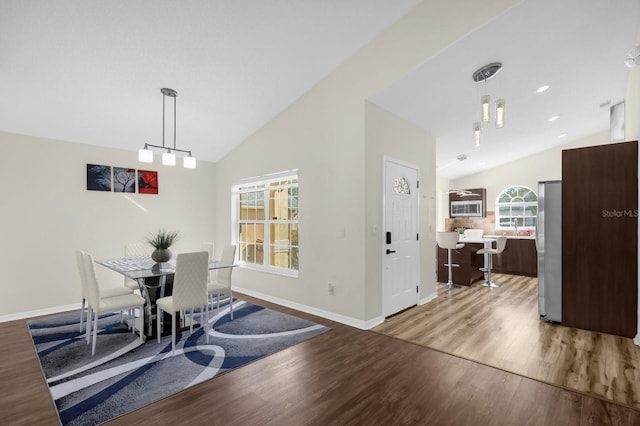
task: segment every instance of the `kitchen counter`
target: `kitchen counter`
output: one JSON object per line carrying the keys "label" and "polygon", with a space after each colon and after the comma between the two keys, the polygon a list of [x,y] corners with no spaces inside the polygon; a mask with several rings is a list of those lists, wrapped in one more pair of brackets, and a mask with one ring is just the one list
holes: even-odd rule
{"label": "kitchen counter", "polygon": [[[524,236],[506,235],[507,239],[507,243],[503,252],[493,256],[493,272],[533,277],[537,277],[537,250],[535,236],[522,235]],[[500,235],[486,234],[481,238],[464,238],[462,235],[459,242],[473,247],[472,254],[481,259],[484,257],[475,254],[479,248],[483,247],[485,243],[494,241]],[[477,279],[477,275],[469,272],[468,269],[475,267],[482,267],[482,264],[478,265],[478,260],[467,260],[468,254],[464,257],[465,273],[461,277],[464,281],[463,285],[468,285],[467,282],[471,283]],[[495,243],[490,245],[495,247]]]}
{"label": "kitchen counter", "polygon": [[[464,242],[465,246],[462,249],[452,250],[452,263],[460,265],[452,269],[454,283],[465,286],[469,286],[475,282],[483,279],[484,275],[481,269],[483,267],[484,257],[476,252],[483,247],[482,240],[480,240],[476,243],[472,243],[469,239]],[[448,281],[448,269],[445,265],[448,261],[448,255],[447,250],[436,246],[437,252],[437,261],[438,265],[437,276],[438,282],[445,283]]]}
{"label": "kitchen counter", "polygon": [[[535,240],[535,236],[520,235],[516,236],[512,235],[506,235],[507,239],[522,239]],[[485,237],[492,238],[496,238],[500,236],[501,235],[484,235]]]}

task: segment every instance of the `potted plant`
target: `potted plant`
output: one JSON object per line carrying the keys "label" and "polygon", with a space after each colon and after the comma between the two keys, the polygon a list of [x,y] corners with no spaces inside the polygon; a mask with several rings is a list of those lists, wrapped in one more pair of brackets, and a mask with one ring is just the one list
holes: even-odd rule
{"label": "potted plant", "polygon": [[169,249],[177,240],[179,235],[178,232],[169,232],[161,229],[156,234],[152,234],[151,237],[147,238],[147,243],[151,245],[155,249],[151,256],[154,261],[158,263],[168,262],[171,258],[171,252]]}

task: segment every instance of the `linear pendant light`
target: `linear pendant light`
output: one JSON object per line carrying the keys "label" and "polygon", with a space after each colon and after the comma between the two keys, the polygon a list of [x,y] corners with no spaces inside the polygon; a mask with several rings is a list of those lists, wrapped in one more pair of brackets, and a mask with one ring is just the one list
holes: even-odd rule
{"label": "linear pendant light", "polygon": [[[166,150],[162,156],[162,165],[175,166],[176,162],[176,156],[174,152],[181,152],[187,154],[184,158],[183,163],[183,167],[192,169],[196,168],[196,159],[192,155],[190,150],[184,150],[176,148],[176,101],[177,93],[175,90],[167,88],[162,88],[161,92],[163,95],[163,111],[162,142],[162,146],[145,143],[144,148],[139,150],[138,151],[138,161],[146,163],[153,163],[153,152],[148,148],[151,147]],[[165,115],[166,97],[170,97],[174,99],[174,123],[173,148],[169,147],[165,147]]]}

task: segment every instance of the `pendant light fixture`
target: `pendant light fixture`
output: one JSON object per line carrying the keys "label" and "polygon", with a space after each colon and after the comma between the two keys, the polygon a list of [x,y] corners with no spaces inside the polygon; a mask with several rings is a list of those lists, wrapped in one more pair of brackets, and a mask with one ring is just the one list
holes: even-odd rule
{"label": "pendant light fixture", "polygon": [[475,146],[478,147],[480,146],[480,138],[481,128],[481,124],[480,122],[476,122],[475,121],[474,126]]}
{"label": "pendant light fixture", "polygon": [[[482,126],[490,122],[491,120],[491,98],[488,94],[481,97],[480,121],[475,123],[473,127],[476,146],[480,146],[480,135]],[[475,82],[486,82],[502,70],[502,64],[498,62],[494,62],[484,66],[474,72],[472,77]],[[495,128],[503,128],[505,125],[505,99],[499,99],[495,101]]]}
{"label": "pendant light fixture", "polygon": [[[163,115],[162,138],[162,146],[145,143],[144,148],[138,151],[138,159],[140,162],[151,163],[153,162],[153,152],[149,149],[150,147],[165,150],[167,151],[162,154],[162,165],[175,166],[176,162],[176,157],[175,152],[181,152],[187,154],[187,155],[183,157],[183,168],[196,168],[196,159],[192,156],[191,151],[176,148],[176,101],[177,93],[175,90],[167,88],[162,88],[161,92],[163,95]],[[173,109],[174,115],[174,123],[173,148],[169,147],[165,147],[165,115],[166,97],[170,97],[174,99],[174,105]]]}

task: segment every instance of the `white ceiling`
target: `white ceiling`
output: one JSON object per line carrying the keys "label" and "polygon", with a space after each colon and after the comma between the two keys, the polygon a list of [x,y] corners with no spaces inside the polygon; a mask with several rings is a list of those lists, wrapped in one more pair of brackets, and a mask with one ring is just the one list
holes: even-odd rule
{"label": "white ceiling", "polygon": [[[624,100],[629,72],[623,62],[628,52],[636,43],[640,28],[640,0],[524,0],[500,16],[475,31],[374,97],[372,101],[429,131],[437,139],[437,174],[452,179],[478,172],[609,128],[609,107],[600,108],[600,104],[610,100],[613,105]],[[485,94],[506,100],[506,128],[500,129],[490,126],[483,129],[480,147],[476,148],[472,126],[480,117],[480,97]],[[492,62],[503,62],[503,70],[486,83],[476,83],[471,78],[475,70]],[[551,87],[540,95],[534,91],[545,83]],[[459,154],[467,154],[467,160],[461,162],[456,159]],[[561,116],[555,122],[547,121],[554,115]],[[561,133],[568,133],[565,138],[557,138]]]}
{"label": "white ceiling", "polygon": [[[137,151],[145,142],[162,145],[162,86],[177,90],[177,148],[192,150],[195,157],[215,162],[271,119],[376,35],[418,4],[419,0],[249,0],[242,1],[206,0],[29,0],[1,0],[0,5],[0,79],[3,89],[0,105],[0,130],[43,137]],[[167,145],[173,145],[172,118],[168,119]]]}
{"label": "white ceiling", "polygon": [[[130,150],[140,149],[145,142],[162,145],[162,87],[177,89],[177,148],[190,149],[197,158],[215,162],[266,123],[366,43],[416,5],[421,0],[251,0],[239,1],[207,0],[55,0],[1,0],[0,5],[0,81],[4,82],[0,109],[0,130],[11,132]],[[437,174],[451,179],[470,174],[609,128],[609,109],[600,103],[623,101],[629,72],[622,62],[636,41],[640,27],[640,0],[525,0],[459,41],[371,99],[375,103],[423,127],[437,138]],[[508,110],[505,129],[484,128],[481,148],[474,147],[472,123],[478,120],[480,96],[505,97]],[[487,83],[474,83],[470,76],[478,68],[496,60],[504,64],[503,70]],[[544,83],[551,86],[547,92],[535,95],[535,89]],[[172,145],[171,122],[168,118],[167,145]],[[459,154],[468,154],[466,162],[455,160]],[[546,119],[557,114],[561,118],[551,124]]]}

